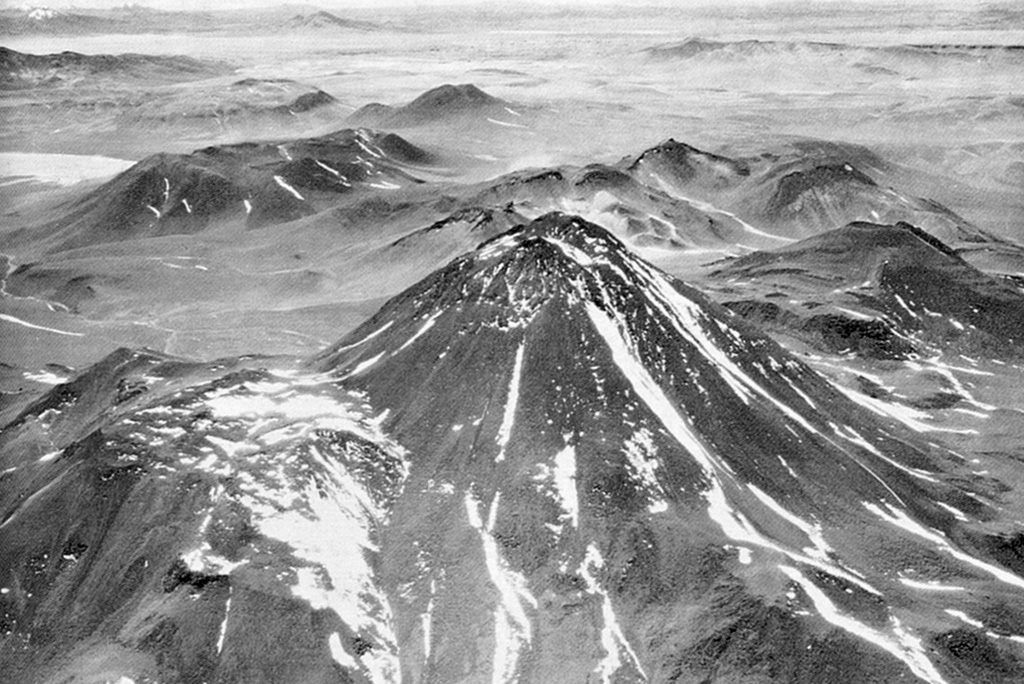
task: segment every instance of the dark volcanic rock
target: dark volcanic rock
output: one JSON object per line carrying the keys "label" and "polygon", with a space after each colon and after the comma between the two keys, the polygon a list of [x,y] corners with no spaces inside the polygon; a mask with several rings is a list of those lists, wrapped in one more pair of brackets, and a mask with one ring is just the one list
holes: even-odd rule
{"label": "dark volcanic rock", "polygon": [[724,301],[725,306],[750,322],[765,330],[797,333],[800,338],[829,353],[840,354],[852,353],[865,358],[888,360],[907,358],[917,351],[913,345],[897,333],[893,325],[883,320],[864,320],[833,313],[808,316],[781,307],[776,303],[760,300]]}
{"label": "dark volcanic rock", "polygon": [[916,352],[914,346],[894,331],[893,326],[881,320],[861,320],[834,314],[824,314],[810,317],[803,326],[803,330],[820,336],[824,346],[828,351],[841,354],[854,353],[865,358],[893,360],[906,358]]}
{"label": "dark volcanic rock", "polygon": [[848,164],[816,166],[808,171],[798,171],[785,175],[778,181],[776,191],[769,201],[766,211],[774,218],[783,218],[787,212],[792,213],[804,207],[797,207],[797,202],[809,193],[816,192],[829,197],[838,197],[840,202],[848,202],[857,192],[877,187],[873,180]]}
{"label": "dark volcanic rock", "polygon": [[582,168],[573,179],[573,185],[577,187],[594,187],[598,190],[625,187],[630,186],[634,181],[628,174],[618,169],[600,164],[591,164]]}
{"label": "dark volcanic rock", "polygon": [[[807,284],[817,282],[829,291],[848,291],[858,304],[875,310],[881,318],[872,322],[848,320],[842,324],[848,331],[838,336],[845,339],[856,333],[861,342],[869,342],[881,355],[907,353],[909,335],[921,335],[921,341],[947,348],[952,345],[997,356],[1019,354],[1024,337],[1024,296],[1016,286],[981,272],[960,258],[953,249],[923,230],[909,224],[884,225],[860,222],[774,250],[754,253],[740,258],[715,274],[725,279],[738,277],[753,283],[778,283],[786,280]],[[818,323],[800,322],[795,325],[824,333],[831,319],[820,319]]]}

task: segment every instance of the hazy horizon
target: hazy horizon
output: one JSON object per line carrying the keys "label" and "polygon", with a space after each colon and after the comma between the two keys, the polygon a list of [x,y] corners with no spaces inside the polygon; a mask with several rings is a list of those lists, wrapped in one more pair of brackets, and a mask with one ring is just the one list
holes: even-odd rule
{"label": "hazy horizon", "polygon": [[[131,2],[120,0],[84,0],[80,2],[63,1],[52,3],[41,2],[33,3],[0,0],[0,8],[9,9],[47,7],[57,9],[110,9],[133,6],[173,11],[212,11],[234,9],[300,6],[330,10],[408,8],[429,8],[485,6],[494,9],[512,10],[508,7],[497,8],[480,0],[386,0],[380,3],[369,0],[326,0],[319,2],[279,2],[264,0],[254,3],[243,0],[135,0]],[[559,0],[553,3],[542,0],[522,0],[517,4],[538,7],[559,7],[602,8],[627,6],[634,7],[665,7],[688,8],[793,6],[799,4],[805,9],[814,5],[845,6],[868,5],[903,6],[947,8],[968,8],[988,5],[997,6],[1010,4],[980,0],[968,0],[957,2],[946,0],[817,0],[805,3],[797,3],[791,0]]]}

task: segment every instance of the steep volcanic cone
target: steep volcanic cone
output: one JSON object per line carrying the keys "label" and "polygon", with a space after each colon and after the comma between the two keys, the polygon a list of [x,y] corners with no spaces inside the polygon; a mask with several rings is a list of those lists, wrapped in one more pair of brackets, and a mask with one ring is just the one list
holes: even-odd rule
{"label": "steep volcanic cone", "polygon": [[1024,579],[978,552],[986,539],[965,521],[995,518],[995,512],[954,485],[960,466],[949,452],[914,446],[908,426],[857,405],[792,357],[699,294],[641,261],[605,230],[576,218],[553,213],[485,244],[391,301],[372,320],[320,356],[315,367],[366,393],[374,408],[388,410],[382,427],[409,452],[410,473],[382,539],[381,583],[400,588],[404,598],[394,604],[404,670],[412,681],[485,681],[583,681],[590,675],[609,681],[819,681],[830,672],[851,681],[967,681],[981,669],[995,680],[1015,670],[1011,640],[982,636],[978,646],[999,656],[989,666],[948,646],[966,625],[955,618],[1011,605],[1024,589]]}

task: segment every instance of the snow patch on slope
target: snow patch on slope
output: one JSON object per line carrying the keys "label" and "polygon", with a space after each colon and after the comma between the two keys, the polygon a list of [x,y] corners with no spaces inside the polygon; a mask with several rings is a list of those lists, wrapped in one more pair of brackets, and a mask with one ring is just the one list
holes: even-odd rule
{"label": "snow patch on slope", "polygon": [[577,488],[577,476],[576,453],[575,447],[568,443],[568,437],[566,447],[555,455],[552,466],[543,463],[539,465],[540,473],[536,480],[548,482],[553,486],[555,498],[561,506],[563,512],[561,518],[568,519],[573,528],[578,528],[580,515]]}
{"label": "snow patch on slope", "polygon": [[[278,378],[269,373],[263,378],[200,392],[190,403],[157,407],[140,412],[155,433],[168,436],[177,455],[175,468],[216,474],[220,483],[210,491],[210,508],[197,527],[198,546],[180,558],[191,571],[230,575],[252,559],[246,554],[233,561],[214,555],[205,535],[225,496],[248,509],[252,526],[264,537],[285,543],[291,554],[275,562],[276,567],[252,566],[246,571],[274,574],[265,580],[284,583],[294,596],[308,602],[313,610],[331,610],[362,640],[373,646],[357,656],[349,653],[336,632],[329,640],[330,651],[337,664],[358,671],[373,684],[392,684],[401,675],[389,601],[374,577],[375,533],[387,521],[386,496],[376,489],[371,491],[360,474],[345,464],[367,452],[387,474],[388,486],[400,488],[409,469],[402,450],[380,431],[379,421],[357,395],[342,392],[325,376],[282,373]],[[217,642],[218,652],[225,647],[232,605],[229,597]],[[177,430],[169,423],[188,420],[189,431]],[[196,412],[206,412],[212,420],[193,422]],[[234,486],[226,487],[222,478],[230,479]]]}
{"label": "snow patch on slope", "polygon": [[894,639],[871,627],[841,613],[822,590],[809,580],[798,570],[789,566],[779,566],[780,570],[800,586],[810,599],[818,613],[827,621],[845,631],[883,649],[906,664],[917,677],[931,684],[947,684],[945,680],[927,657],[920,640],[904,630],[896,618],[890,618]]}
{"label": "snow patch on slope", "polygon": [[1000,581],[1024,589],[1024,579],[1004,569],[975,558],[953,546],[941,532],[930,530],[911,518],[907,513],[888,504],[884,504],[886,511],[881,506],[868,502],[863,502],[864,507],[878,517],[917,536],[933,543],[937,549],[944,552],[965,563],[981,570],[994,577]]}
{"label": "snow patch on slope", "polygon": [[499,446],[499,453],[496,459],[497,463],[503,461],[505,457],[505,450],[509,440],[513,426],[519,398],[519,390],[522,370],[525,342],[521,342],[517,350],[512,374],[503,415],[503,419],[496,438]]}
{"label": "snow patch on slope", "polygon": [[602,622],[601,643],[606,655],[593,670],[600,675],[603,684],[611,684],[613,675],[623,667],[622,654],[626,655],[633,666],[646,681],[647,676],[634,650],[626,638],[616,616],[609,594],[600,585],[594,573],[604,567],[604,558],[592,542],[587,548],[586,554],[577,571],[586,584],[587,593],[600,597],[602,608]]}
{"label": "snow patch on slope", "polygon": [[305,199],[302,194],[289,184],[287,182],[282,176],[274,175],[273,178],[278,185],[298,199],[304,201]]}
{"label": "snow patch on slope", "polygon": [[518,681],[519,661],[524,651],[529,648],[532,640],[532,627],[527,612],[527,607],[538,608],[538,602],[529,591],[526,579],[523,575],[511,569],[501,555],[493,535],[500,497],[500,493],[495,495],[485,524],[480,513],[480,503],[467,491],[465,499],[465,505],[470,524],[480,534],[490,580],[498,590],[501,598],[495,617],[495,649],[492,673],[492,684],[511,684]]}
{"label": "snow patch on slope", "polygon": [[664,512],[668,507],[666,494],[657,477],[657,470],[659,466],[656,449],[650,431],[645,428],[641,428],[635,432],[625,444],[624,452],[633,475],[640,484],[649,497],[649,510],[653,513]]}

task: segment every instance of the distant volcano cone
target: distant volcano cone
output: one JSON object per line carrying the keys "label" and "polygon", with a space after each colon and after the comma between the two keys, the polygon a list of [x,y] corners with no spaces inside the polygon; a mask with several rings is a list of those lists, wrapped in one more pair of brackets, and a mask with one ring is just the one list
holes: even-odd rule
{"label": "distant volcano cone", "polygon": [[912,339],[921,346],[998,357],[1019,356],[1024,342],[1024,297],[1014,284],[976,269],[959,256],[957,252],[927,232],[906,223],[887,225],[856,221],[841,228],[806,239],[780,249],[749,254],[729,264],[715,275],[725,279],[733,278],[779,284],[788,280],[817,283],[822,290],[851,292],[850,298],[885,318],[885,326],[898,328],[903,339]]}
{"label": "distant volcano cone", "polygon": [[742,163],[732,159],[703,151],[673,139],[669,139],[645,151],[632,160],[628,160],[628,171],[657,184],[673,188],[693,186],[701,186],[713,188],[723,188],[742,180],[750,175],[750,169]]}
{"label": "distant volcano cone", "polygon": [[508,103],[485,92],[473,84],[444,84],[424,92],[407,104],[397,107],[392,107],[377,103],[371,103],[353,113],[349,119],[350,123],[386,128],[409,127],[440,122],[452,122],[495,115],[506,115]]}
{"label": "distant volcano cone", "polygon": [[158,154],[147,157],[83,197],[65,217],[35,230],[59,251],[130,239],[202,232],[220,219],[244,219],[248,227],[256,228],[310,216],[343,195],[361,190],[392,189],[423,182],[409,173],[411,166],[431,162],[432,155],[398,136],[364,129],[342,129],[320,137],[269,142],[228,144],[203,148],[188,154]]}

